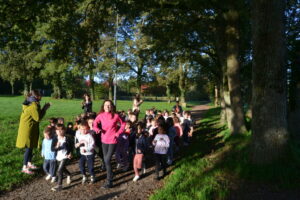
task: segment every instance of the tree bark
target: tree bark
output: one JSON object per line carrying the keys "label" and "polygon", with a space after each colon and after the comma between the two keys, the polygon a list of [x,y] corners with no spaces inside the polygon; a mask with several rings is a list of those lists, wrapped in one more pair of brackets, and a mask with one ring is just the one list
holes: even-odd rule
{"label": "tree bark", "polygon": [[113,74],[111,73],[109,73],[108,81],[109,89],[108,87],[109,92],[108,96],[109,100],[113,100]]}
{"label": "tree bark", "polygon": [[254,164],[267,164],[279,159],[284,155],[286,148],[288,138],[287,123],[287,85],[285,59],[285,50],[286,50],[284,38],[284,18],[285,0],[254,0],[252,11],[253,20],[252,24],[253,38],[253,67],[252,71],[253,83],[252,103],[253,107],[252,112],[253,116],[252,121],[252,134],[251,159]]}
{"label": "tree bark", "polygon": [[11,89],[11,94],[14,95],[15,94],[14,87],[14,81],[10,81]]}
{"label": "tree bark", "polygon": [[91,99],[94,100],[95,100],[95,89],[94,78],[94,74],[92,69],[94,68],[92,67],[90,67],[89,72],[90,86]]}
{"label": "tree bark", "polygon": [[239,50],[238,46],[239,40],[239,34],[238,25],[239,13],[235,8],[231,8],[225,15],[227,22],[226,32],[227,40],[227,73],[229,93],[232,113],[232,119],[227,123],[230,123],[229,127],[232,134],[238,134],[246,132],[244,120],[244,115],[242,99],[241,93],[240,72],[240,65],[238,60]]}
{"label": "tree bark", "polygon": [[184,68],[184,64],[180,62],[179,63],[179,85],[180,95],[180,99],[181,105],[185,107],[186,103],[185,96],[186,91],[185,78]]}
{"label": "tree bark", "polygon": [[171,93],[169,84],[167,82],[166,87],[166,93],[168,100],[169,105],[171,102]]}

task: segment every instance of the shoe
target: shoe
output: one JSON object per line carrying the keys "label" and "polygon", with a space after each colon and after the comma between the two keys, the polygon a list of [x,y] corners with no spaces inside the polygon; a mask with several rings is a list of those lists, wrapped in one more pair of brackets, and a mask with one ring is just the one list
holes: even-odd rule
{"label": "shoe", "polygon": [[102,172],[107,170],[106,169],[105,165],[102,165],[100,168],[101,173]]}
{"label": "shoe", "polygon": [[52,177],[51,179],[51,183],[54,183],[56,181],[56,177]]}
{"label": "shoe", "polygon": [[51,190],[56,192],[57,191],[61,191],[62,190],[62,186],[56,186],[52,188],[51,189]]}
{"label": "shoe", "polygon": [[113,186],[112,182],[107,182],[100,188],[104,189],[108,189],[113,187]]}
{"label": "shoe", "polygon": [[66,182],[68,186],[71,182],[71,176],[67,176],[67,181]]}
{"label": "shoe", "polygon": [[27,168],[26,169],[22,169],[22,171],[21,172],[26,174],[33,175],[35,173],[31,171]]}
{"label": "shoe", "polygon": [[47,181],[51,179],[51,175],[49,174],[45,177],[45,181],[46,179]]}
{"label": "shoe", "polygon": [[39,168],[32,164],[27,166],[29,167],[27,168],[34,170]]}
{"label": "shoe", "polygon": [[83,175],[82,180],[82,184],[85,184],[87,179],[85,175]]}
{"label": "shoe", "polygon": [[172,160],[168,160],[167,163],[169,166],[172,165]]}
{"label": "shoe", "polygon": [[142,174],[146,174],[146,168],[143,168],[142,170]]}
{"label": "shoe", "polygon": [[135,182],[140,178],[139,176],[135,176],[133,179],[134,183]]}
{"label": "shoe", "polygon": [[118,163],[116,168],[119,169],[121,168],[121,164]]}
{"label": "shoe", "polygon": [[95,177],[93,176],[91,176],[90,180],[90,184],[96,183],[95,182]]}

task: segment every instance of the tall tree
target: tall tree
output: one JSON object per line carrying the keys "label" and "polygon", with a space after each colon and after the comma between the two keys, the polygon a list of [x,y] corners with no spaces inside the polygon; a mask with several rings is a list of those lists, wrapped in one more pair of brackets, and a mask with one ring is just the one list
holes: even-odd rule
{"label": "tall tree", "polygon": [[253,89],[252,102],[253,108],[252,112],[253,116],[252,121],[252,146],[251,157],[253,162],[259,164],[269,163],[277,159],[281,158],[285,151],[288,137],[287,124],[287,87],[285,55],[286,50],[284,34],[285,28],[284,12],[285,4],[285,0],[253,0],[252,14],[253,20],[252,24],[253,36]]}

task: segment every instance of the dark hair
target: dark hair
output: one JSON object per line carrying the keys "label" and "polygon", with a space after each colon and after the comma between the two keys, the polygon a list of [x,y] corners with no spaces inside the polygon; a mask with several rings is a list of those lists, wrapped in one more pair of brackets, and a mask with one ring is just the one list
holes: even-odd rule
{"label": "dark hair", "polygon": [[65,130],[65,126],[62,124],[57,124],[56,126],[56,130]]}
{"label": "dark hair", "polygon": [[41,97],[41,95],[39,91],[40,90],[35,89],[33,90],[31,90],[27,95],[27,97],[33,96],[37,97]]}
{"label": "dark hair", "polygon": [[116,112],[116,108],[114,104],[111,100],[107,99],[108,100],[104,100],[100,110],[99,113],[99,114],[105,112],[104,109],[104,105],[106,102],[110,102],[111,104],[111,111],[110,112],[112,116],[113,119]]}
{"label": "dark hair", "polygon": [[53,130],[53,127],[48,127],[48,126],[44,129],[43,133],[46,134],[51,135]]}
{"label": "dark hair", "polygon": [[52,123],[56,124],[58,122],[57,118],[52,117],[52,118],[49,119],[49,122]]}
{"label": "dark hair", "polygon": [[174,123],[179,123],[180,121],[180,120],[176,115],[173,119]]}
{"label": "dark hair", "polygon": [[135,99],[139,102],[140,100],[140,96],[137,92],[134,98]]}
{"label": "dark hair", "polygon": [[173,126],[174,126],[174,123],[173,118],[169,117],[166,119],[166,122],[168,129]]}
{"label": "dark hair", "polygon": [[87,122],[88,121],[83,120],[80,122],[80,126],[87,127],[89,128],[89,126]]}

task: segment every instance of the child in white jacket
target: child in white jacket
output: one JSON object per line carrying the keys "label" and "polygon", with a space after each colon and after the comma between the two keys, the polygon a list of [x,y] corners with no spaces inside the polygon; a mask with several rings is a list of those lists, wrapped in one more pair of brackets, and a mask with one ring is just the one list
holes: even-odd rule
{"label": "child in white jacket", "polygon": [[90,184],[95,182],[94,165],[94,161],[95,157],[94,152],[94,144],[95,144],[93,136],[89,133],[89,127],[87,121],[82,121],[79,127],[79,130],[81,134],[78,135],[78,140],[76,144],[75,145],[76,148],[80,148],[80,156],[79,165],[82,176],[82,184],[83,184],[87,181],[85,167],[85,166],[87,162],[88,169],[91,177],[90,182],[91,180]]}

